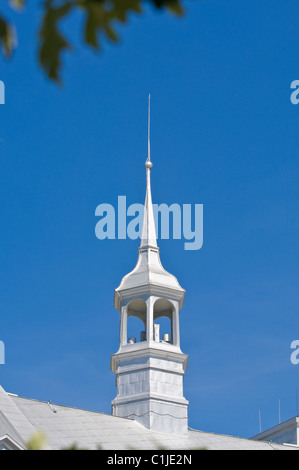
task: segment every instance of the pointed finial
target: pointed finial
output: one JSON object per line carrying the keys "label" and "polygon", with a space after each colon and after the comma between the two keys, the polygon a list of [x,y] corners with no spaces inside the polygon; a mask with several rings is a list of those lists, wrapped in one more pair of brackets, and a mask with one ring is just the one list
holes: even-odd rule
{"label": "pointed finial", "polygon": [[151,169],[152,167],[151,157],[150,152],[150,95],[149,93],[148,104],[148,156],[145,164],[146,168],[147,168]]}
{"label": "pointed finial", "polygon": [[148,104],[148,160],[150,160],[150,95],[149,93]]}

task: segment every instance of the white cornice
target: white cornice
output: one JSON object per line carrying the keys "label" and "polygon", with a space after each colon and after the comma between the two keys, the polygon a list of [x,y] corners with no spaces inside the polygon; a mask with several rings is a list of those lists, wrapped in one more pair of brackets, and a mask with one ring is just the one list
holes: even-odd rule
{"label": "white cornice", "polygon": [[[149,368],[158,368],[165,369],[161,364],[159,367],[150,362],[153,359],[164,359],[168,361],[171,361],[182,364],[184,372],[187,368],[188,356],[189,355],[183,354],[179,348],[171,347],[171,345],[166,345],[163,349],[159,342],[159,347],[153,347],[153,343],[148,347],[135,347],[139,345],[129,345],[126,349],[126,347],[121,348],[117,353],[111,356],[111,370],[116,373],[120,362],[128,361],[132,362],[132,366],[135,370],[138,365],[136,362],[136,359],[145,358],[149,357],[149,362],[145,365],[140,363],[140,369]],[[167,363],[167,369],[172,369],[171,364]],[[127,363],[128,371],[130,368],[130,363]]]}
{"label": "white cornice", "polygon": [[154,295],[158,297],[174,300],[179,302],[179,307],[181,310],[184,304],[185,294],[185,290],[181,288],[179,289],[174,288],[164,285],[152,283],[147,283],[149,284],[142,285],[120,290],[115,289],[114,294],[114,307],[120,311],[123,302],[128,299],[138,298],[142,298],[150,295]]}

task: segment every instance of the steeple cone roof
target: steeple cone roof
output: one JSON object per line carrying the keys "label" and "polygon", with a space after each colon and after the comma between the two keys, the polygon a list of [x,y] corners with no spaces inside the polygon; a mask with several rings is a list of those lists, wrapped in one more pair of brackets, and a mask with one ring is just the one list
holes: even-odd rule
{"label": "steeple cone roof", "polygon": [[145,164],[146,170],[146,183],[147,181],[146,190],[146,195],[144,209],[144,214],[142,235],[140,248],[153,247],[157,248],[156,232],[154,218],[152,202],[151,189],[150,172],[153,165],[151,161],[150,148],[150,96],[149,94],[148,117],[148,156]]}
{"label": "steeple cone roof", "polygon": [[132,288],[140,291],[149,291],[153,292],[158,289],[160,295],[162,291],[169,290],[173,291],[173,296],[179,300],[182,307],[186,291],[180,285],[175,277],[164,269],[161,262],[157,242],[156,232],[151,191],[151,170],[153,165],[150,158],[150,140],[148,140],[148,157],[145,164],[146,170],[146,195],[144,207],[144,212],[142,233],[138,259],[136,266],[133,271],[123,277],[119,287],[115,290],[114,303],[115,307],[119,309],[121,298],[131,297]]}

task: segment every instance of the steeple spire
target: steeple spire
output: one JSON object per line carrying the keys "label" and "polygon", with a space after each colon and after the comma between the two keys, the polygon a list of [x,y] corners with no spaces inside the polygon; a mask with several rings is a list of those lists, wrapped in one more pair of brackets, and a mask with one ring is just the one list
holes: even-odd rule
{"label": "steeple spire", "polygon": [[144,207],[144,212],[143,227],[141,241],[140,249],[145,249],[149,247],[153,247],[157,248],[156,234],[154,217],[151,192],[151,188],[150,173],[153,165],[151,161],[150,150],[150,96],[149,94],[148,109],[148,156],[145,164],[146,170],[146,195]]}
{"label": "steeple spire", "polygon": [[176,277],[171,274],[164,269],[161,263],[157,241],[151,191],[151,170],[153,165],[151,160],[150,149],[150,96],[149,94],[148,107],[148,156],[145,163],[146,171],[146,192],[141,240],[138,259],[136,266],[131,272],[124,276],[119,286],[115,291],[114,300],[114,306],[120,310],[123,296],[129,294],[129,289],[135,288],[147,290],[150,285],[158,285],[164,288],[171,289],[178,297],[181,309],[184,302],[185,291],[180,285]]}
{"label": "steeple spire", "polygon": [[147,158],[149,162],[151,160],[150,151],[150,95],[149,93],[148,106],[148,158]]}

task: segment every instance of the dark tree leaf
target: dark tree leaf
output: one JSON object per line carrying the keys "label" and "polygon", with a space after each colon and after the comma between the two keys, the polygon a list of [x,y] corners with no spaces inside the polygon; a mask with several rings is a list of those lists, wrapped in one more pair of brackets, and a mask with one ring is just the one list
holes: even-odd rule
{"label": "dark tree leaf", "polygon": [[[39,60],[41,67],[49,78],[57,82],[60,82],[60,75],[62,60],[62,56],[64,51],[71,48],[71,44],[67,40],[61,32],[59,28],[59,22],[67,17],[71,11],[81,11],[85,18],[83,39],[85,44],[97,50],[100,50],[100,37],[102,35],[114,42],[118,41],[117,27],[117,23],[126,23],[131,13],[142,14],[142,7],[146,2],[153,5],[160,10],[165,9],[177,15],[182,15],[184,11],[182,4],[184,0],[43,0],[44,11],[41,26],[39,32]],[[9,56],[11,55],[15,45],[15,36],[13,27],[0,16],[0,42],[4,55]],[[10,5],[16,9],[20,9],[25,6],[27,0],[7,0]]]}
{"label": "dark tree leaf", "polygon": [[12,54],[15,44],[15,32],[13,28],[4,18],[0,17],[0,41],[3,53],[6,57],[8,57]]}
{"label": "dark tree leaf", "polygon": [[112,7],[110,11],[110,20],[117,20],[124,23],[128,20],[128,15],[132,12],[141,13],[142,10],[141,5],[141,1],[139,0],[125,0],[127,1],[119,0],[112,0]]}
{"label": "dark tree leaf", "polygon": [[150,2],[154,4],[158,9],[166,8],[171,11],[177,14],[181,15],[184,13],[184,9],[183,9],[181,0],[150,0]]}
{"label": "dark tree leaf", "polygon": [[71,46],[58,29],[58,22],[69,13],[73,7],[73,4],[69,1],[65,3],[61,6],[56,8],[51,5],[49,1],[46,4],[46,9],[39,35],[40,43],[39,59],[42,67],[50,79],[59,82],[60,80],[59,74],[61,66],[61,54],[66,49],[70,49]]}
{"label": "dark tree leaf", "polygon": [[99,39],[98,36],[100,32],[106,30],[108,36],[111,39],[116,41],[118,38],[116,34],[111,28],[109,30],[108,15],[106,11],[102,2],[90,1],[86,0],[83,4],[82,7],[85,12],[86,16],[85,33],[85,42],[96,49],[100,49]]}
{"label": "dark tree leaf", "polygon": [[104,33],[108,39],[115,42],[118,40],[118,36],[115,30],[115,21],[126,22],[128,14],[132,11],[139,13],[141,12],[140,0],[113,0],[109,1],[85,0],[81,0],[80,3],[81,8],[86,11],[85,38],[85,42],[98,50],[100,48],[99,39],[99,34]]}

